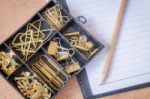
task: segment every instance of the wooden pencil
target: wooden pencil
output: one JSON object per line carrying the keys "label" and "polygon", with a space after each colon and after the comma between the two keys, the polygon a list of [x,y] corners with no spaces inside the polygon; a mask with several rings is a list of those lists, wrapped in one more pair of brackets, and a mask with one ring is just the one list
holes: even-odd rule
{"label": "wooden pencil", "polygon": [[112,33],[112,37],[110,41],[107,53],[104,61],[104,65],[101,72],[100,78],[100,82],[102,85],[107,77],[107,73],[108,74],[112,59],[114,51],[115,46],[117,41],[120,30],[120,26],[122,21],[123,14],[125,9],[126,4],[126,0],[121,0],[120,6],[118,12],[116,20],[114,27],[114,29]]}

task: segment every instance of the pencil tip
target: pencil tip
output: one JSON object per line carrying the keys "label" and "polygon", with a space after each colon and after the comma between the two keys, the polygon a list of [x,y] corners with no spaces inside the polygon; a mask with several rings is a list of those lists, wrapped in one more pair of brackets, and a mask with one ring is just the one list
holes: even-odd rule
{"label": "pencil tip", "polygon": [[102,74],[101,73],[100,80],[100,85],[103,85],[105,80],[105,76]]}

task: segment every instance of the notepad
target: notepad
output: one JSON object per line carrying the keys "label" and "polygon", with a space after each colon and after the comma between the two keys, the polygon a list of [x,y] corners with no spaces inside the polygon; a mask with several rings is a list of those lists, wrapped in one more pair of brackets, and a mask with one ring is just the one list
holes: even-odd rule
{"label": "notepad", "polygon": [[114,54],[109,74],[104,85],[100,85],[100,72],[102,68],[104,61],[104,57],[106,54],[108,44],[110,40],[112,31],[113,31],[113,27],[115,23],[115,20],[119,6],[120,2],[120,0],[74,0],[76,1],[71,0],[67,0],[67,1],[69,8],[71,14],[76,17],[79,16],[83,16],[87,18],[88,22],[84,25],[98,40],[103,41],[105,47],[102,52],[97,55],[86,67],[86,71],[89,82],[90,87],[93,95],[96,95],[114,91],[121,90],[127,88],[129,88],[150,82],[150,18],[150,0],[127,0],[126,10],[124,16],[121,26],[119,38],[115,49],[115,54]]}

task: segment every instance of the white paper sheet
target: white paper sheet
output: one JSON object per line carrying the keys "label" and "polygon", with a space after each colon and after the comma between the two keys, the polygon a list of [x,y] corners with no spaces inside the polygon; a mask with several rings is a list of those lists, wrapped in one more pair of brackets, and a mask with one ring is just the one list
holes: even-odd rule
{"label": "white paper sheet", "polygon": [[148,82],[150,82],[150,27],[150,0],[127,0],[127,3],[126,10],[121,28],[121,30],[119,38],[117,43],[115,52],[108,77],[104,85],[100,85],[100,75],[101,67],[103,66],[104,58],[104,57],[106,53],[108,43],[111,37],[111,32],[112,32],[115,21],[116,15],[119,7],[120,1],[121,0],[67,0],[67,1],[71,14],[76,17],[81,15],[87,18],[88,22],[84,25],[87,29],[89,31],[98,39],[101,38],[100,42],[101,41],[103,41],[106,47],[103,51],[92,60],[86,67],[86,69],[91,88],[94,95],[103,93],[128,87]]}

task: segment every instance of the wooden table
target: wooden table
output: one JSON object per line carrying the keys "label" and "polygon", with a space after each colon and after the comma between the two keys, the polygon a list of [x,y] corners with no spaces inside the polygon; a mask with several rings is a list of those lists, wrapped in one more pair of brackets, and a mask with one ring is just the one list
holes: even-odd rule
{"label": "wooden table", "polygon": [[[1,3],[0,10],[0,42],[4,41],[7,37],[22,25],[27,20],[39,9],[46,3],[44,0],[0,0],[0,5]],[[83,99],[81,91],[76,78],[75,75],[69,82],[64,89],[60,92],[58,94],[55,98],[56,99]],[[150,99],[150,88],[145,88],[137,90],[136,90],[118,94],[106,97],[100,98],[103,99]],[[10,85],[0,76],[0,99],[23,99],[21,95]]]}

